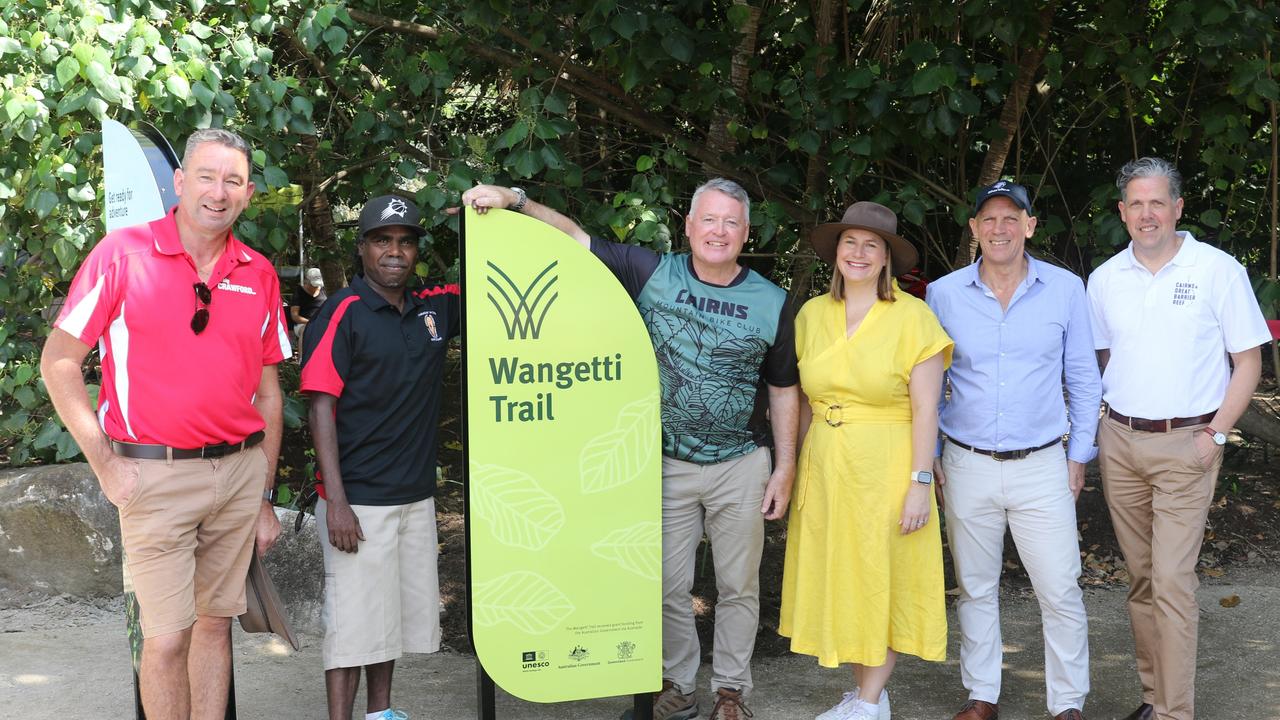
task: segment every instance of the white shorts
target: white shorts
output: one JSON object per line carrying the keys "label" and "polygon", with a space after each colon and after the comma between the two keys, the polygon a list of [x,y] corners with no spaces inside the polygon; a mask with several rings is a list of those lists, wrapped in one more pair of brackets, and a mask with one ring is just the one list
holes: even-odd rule
{"label": "white shorts", "polygon": [[321,499],[315,509],[325,569],[324,601],[322,619],[325,629],[322,657],[324,670],[372,665],[396,659],[404,653],[430,653],[438,651],[441,638],[439,589],[437,571],[437,528],[433,497],[412,504],[387,506],[351,505],[359,521],[364,537],[356,553],[341,552],[328,541],[327,503]]}

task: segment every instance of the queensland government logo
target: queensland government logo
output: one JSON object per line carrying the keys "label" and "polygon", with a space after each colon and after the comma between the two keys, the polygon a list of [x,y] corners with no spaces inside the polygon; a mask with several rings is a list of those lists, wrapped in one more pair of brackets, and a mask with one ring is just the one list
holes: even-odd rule
{"label": "queensland government logo", "polygon": [[632,658],[635,648],[635,643],[628,641],[624,641],[617,644],[617,658],[620,660],[628,660]]}
{"label": "queensland government logo", "polygon": [[559,261],[554,261],[545,268],[523,289],[503,270],[490,261],[485,264],[496,274],[488,274],[487,279],[493,290],[487,296],[499,314],[510,340],[538,339],[542,325],[550,308],[558,297],[558,292],[551,290],[558,280],[558,275],[551,274]]}

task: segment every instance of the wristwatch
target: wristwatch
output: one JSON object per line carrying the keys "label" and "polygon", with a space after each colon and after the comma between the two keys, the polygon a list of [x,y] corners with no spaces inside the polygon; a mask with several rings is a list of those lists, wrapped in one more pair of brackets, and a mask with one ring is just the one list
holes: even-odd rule
{"label": "wristwatch", "polygon": [[273,504],[274,504],[277,498],[277,491],[275,487],[264,491],[263,495],[263,499]]}
{"label": "wristwatch", "polygon": [[924,485],[930,485],[933,481],[933,473],[930,471],[913,471],[911,474],[911,481]]}
{"label": "wristwatch", "polygon": [[1225,434],[1214,430],[1213,428],[1206,426],[1201,430],[1212,437],[1214,443],[1219,446],[1223,446],[1227,443],[1227,438]]}
{"label": "wristwatch", "polygon": [[528,198],[526,191],[524,189],[517,187],[508,188],[517,195],[517,201],[507,207],[508,210],[516,212],[520,212],[527,202]]}

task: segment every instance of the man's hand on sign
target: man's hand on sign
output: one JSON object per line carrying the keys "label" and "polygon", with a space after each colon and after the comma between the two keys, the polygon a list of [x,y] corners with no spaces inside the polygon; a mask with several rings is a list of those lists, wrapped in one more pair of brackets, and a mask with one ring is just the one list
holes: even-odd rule
{"label": "man's hand on sign", "polygon": [[360,523],[349,504],[343,503],[329,502],[326,514],[329,538],[332,545],[343,552],[358,553],[358,542],[364,540]]}
{"label": "man's hand on sign", "polygon": [[[484,214],[491,208],[505,209],[517,203],[519,199],[518,195],[509,188],[491,185],[477,185],[464,192],[461,199],[462,205],[471,207],[479,214]],[[450,215],[459,213],[461,208],[449,208],[445,211]]]}

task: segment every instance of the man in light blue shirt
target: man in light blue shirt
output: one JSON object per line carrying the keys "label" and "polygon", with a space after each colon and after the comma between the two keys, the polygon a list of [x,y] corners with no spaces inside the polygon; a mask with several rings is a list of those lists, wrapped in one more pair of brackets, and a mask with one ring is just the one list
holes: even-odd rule
{"label": "man in light blue shirt", "polygon": [[1025,187],[1003,180],[981,190],[969,225],[983,253],[979,261],[930,284],[926,300],[956,344],[948,376],[951,393],[940,404],[941,453],[934,470],[943,493],[949,542],[960,593],[956,608],[961,629],[961,673],[970,698],[954,720],[995,720],[998,716],[1002,656],[998,601],[1004,532],[1008,526],[1040,602],[1045,647],[1047,706],[1057,720],[1083,720],[1082,709],[1089,689],[1087,619],[1078,582],[1080,567],[1075,504],[1084,482],[1084,465],[1095,456],[1094,440],[1101,398],[1101,381],[1093,347],[1084,285],[1076,275],[1031,257],[1024,249],[1036,226]]}

